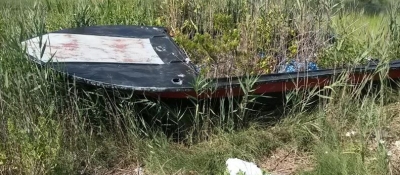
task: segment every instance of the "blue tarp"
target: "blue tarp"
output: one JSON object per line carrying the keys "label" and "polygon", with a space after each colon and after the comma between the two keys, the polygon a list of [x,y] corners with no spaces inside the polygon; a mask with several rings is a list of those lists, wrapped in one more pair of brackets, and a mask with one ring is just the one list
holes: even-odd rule
{"label": "blue tarp", "polygon": [[[286,73],[302,71],[311,71],[318,70],[319,68],[317,64],[317,63],[310,61],[302,61],[300,62],[295,60],[291,60],[284,64],[278,65],[279,68],[277,72],[280,73]],[[265,54],[261,52],[259,55],[261,58],[265,58]]]}
{"label": "blue tarp", "polygon": [[[286,63],[281,65],[278,65],[279,69],[278,69],[277,73],[287,73],[303,71],[312,71],[319,70],[318,64],[312,61],[302,61],[300,62],[295,60],[291,60]],[[195,70],[199,73],[201,69],[202,66],[203,68],[203,65],[194,65]],[[259,55],[261,58],[265,58],[265,56],[263,53],[259,53]]]}
{"label": "blue tarp", "polygon": [[317,63],[311,61],[299,62],[295,60],[292,60],[290,61],[284,65],[281,65],[279,70],[278,73],[287,73],[291,72],[306,71],[311,71],[318,70],[319,68],[317,64]]}

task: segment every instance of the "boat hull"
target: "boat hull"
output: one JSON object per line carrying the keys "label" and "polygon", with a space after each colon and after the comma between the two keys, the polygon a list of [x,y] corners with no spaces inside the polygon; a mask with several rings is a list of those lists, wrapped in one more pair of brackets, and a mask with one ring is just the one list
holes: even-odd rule
{"label": "boat hull", "polygon": [[[220,78],[207,80],[213,90],[200,91],[195,88],[198,73],[183,50],[179,47],[169,35],[166,28],[149,26],[94,26],[60,30],[39,37],[31,38],[22,42],[30,59],[41,66],[47,66],[60,73],[75,80],[76,82],[96,87],[131,92],[141,95],[172,99],[183,99],[192,97],[199,98],[215,98],[235,96],[240,96],[245,94],[241,86],[241,81],[247,77]],[[352,68],[326,69],[303,72],[280,73],[263,75],[259,75],[252,85],[252,94],[264,94],[275,93],[326,86],[331,84],[341,77],[351,84],[357,84],[368,78],[378,81],[380,77],[375,75],[378,65],[372,64]],[[388,64],[388,71],[385,78],[400,79],[400,61],[393,61]],[[40,43],[45,43],[46,47],[40,46]]]}

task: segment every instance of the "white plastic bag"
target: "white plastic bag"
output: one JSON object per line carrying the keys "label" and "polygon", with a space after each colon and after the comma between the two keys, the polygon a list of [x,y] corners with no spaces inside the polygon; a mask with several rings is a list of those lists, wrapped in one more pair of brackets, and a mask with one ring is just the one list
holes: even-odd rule
{"label": "white plastic bag", "polygon": [[237,175],[241,172],[242,174],[239,175],[241,175],[263,175],[263,173],[261,169],[257,167],[254,163],[248,162],[235,158],[230,158],[226,161],[227,169],[230,175]]}

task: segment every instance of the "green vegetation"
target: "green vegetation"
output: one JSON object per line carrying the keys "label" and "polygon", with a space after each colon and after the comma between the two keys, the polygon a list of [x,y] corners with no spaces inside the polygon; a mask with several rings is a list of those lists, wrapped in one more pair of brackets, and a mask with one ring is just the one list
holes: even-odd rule
{"label": "green vegetation", "polygon": [[[121,174],[142,166],[147,174],[224,174],[226,158],[235,157],[255,162],[268,172],[303,174],[400,174],[400,146],[395,144],[400,138],[400,114],[399,92],[387,86],[375,87],[367,80],[358,87],[347,86],[343,78],[321,91],[330,91],[330,95],[321,95],[320,89],[305,93],[300,91],[292,92],[285,96],[293,105],[285,105],[283,114],[257,113],[250,109],[256,98],[251,95],[251,89],[247,89],[245,98],[238,101],[230,99],[221,102],[221,107],[212,107],[211,100],[200,101],[193,98],[193,108],[172,109],[156,101],[133,99],[123,95],[110,96],[102,90],[87,90],[75,86],[73,82],[64,83],[63,78],[46,69],[39,69],[27,60],[19,45],[21,40],[55,30],[81,26],[110,24],[133,25],[155,25],[168,27],[174,38],[196,63],[205,65],[204,76],[209,77],[269,73],[276,69],[277,60],[310,58],[317,61],[320,66],[328,68],[362,63],[373,57],[386,62],[400,57],[400,25],[399,21],[400,5],[397,1],[363,1],[357,5],[356,1],[320,0],[229,0],[212,1],[160,0],[72,0],[68,1],[42,0],[36,2],[29,0],[1,1],[0,38],[0,174]],[[327,42],[329,34],[337,34],[337,41],[331,44]],[[376,73],[384,77],[387,66],[383,64]],[[319,98],[319,103],[309,110],[311,99]],[[208,81],[199,81],[198,87],[206,86]],[[261,51],[267,56],[263,60],[257,56]],[[243,85],[251,85],[252,78]],[[372,3],[375,9],[370,9]]]}

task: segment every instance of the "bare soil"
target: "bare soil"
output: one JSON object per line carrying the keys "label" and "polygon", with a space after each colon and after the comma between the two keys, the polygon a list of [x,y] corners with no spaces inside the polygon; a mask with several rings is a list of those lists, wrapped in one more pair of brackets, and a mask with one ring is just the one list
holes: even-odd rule
{"label": "bare soil", "polygon": [[260,164],[260,168],[261,168],[275,175],[291,175],[303,170],[306,171],[312,170],[313,166],[312,156],[308,153],[298,152],[294,149],[283,149],[282,148],[275,150],[272,154],[272,156],[264,158]]}

